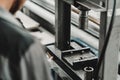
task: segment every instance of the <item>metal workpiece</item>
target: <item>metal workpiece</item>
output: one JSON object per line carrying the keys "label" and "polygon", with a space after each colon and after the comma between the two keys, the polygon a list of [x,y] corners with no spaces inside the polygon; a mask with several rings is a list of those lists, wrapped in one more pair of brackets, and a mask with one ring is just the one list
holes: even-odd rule
{"label": "metal workpiece", "polygon": [[55,4],[56,2],[55,6],[56,10],[55,8],[55,20],[56,34],[55,46],[59,49],[62,50],[66,50],[70,49],[70,41],[71,27],[70,26],[71,22],[70,24],[71,20],[71,5],[70,5],[62,0],[55,0]]}
{"label": "metal workpiece", "polygon": [[84,29],[82,30],[88,29],[88,11],[84,11],[86,10],[82,11],[79,13],[79,28]]}
{"label": "metal workpiece", "polygon": [[83,67],[90,66],[94,68],[96,67],[96,66],[98,58],[97,60],[97,58],[91,50],[90,48],[86,47],[82,47],[82,45],[78,45],[82,48],[78,49],[74,49],[63,51],[62,50],[61,56],[63,61],[71,67],[72,69],[77,70],[81,70],[85,68]]}
{"label": "metal workpiece", "polygon": [[93,73],[94,69],[91,67],[85,67],[84,69],[85,73],[85,77],[84,80],[93,80]]}

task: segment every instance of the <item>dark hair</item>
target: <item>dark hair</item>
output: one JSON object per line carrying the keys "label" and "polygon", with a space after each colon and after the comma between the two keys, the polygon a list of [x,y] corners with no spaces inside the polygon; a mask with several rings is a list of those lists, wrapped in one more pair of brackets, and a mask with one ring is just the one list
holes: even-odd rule
{"label": "dark hair", "polygon": [[17,13],[15,12],[18,11],[23,4],[23,2],[26,0],[15,0],[15,1],[10,9],[10,12],[13,14]]}

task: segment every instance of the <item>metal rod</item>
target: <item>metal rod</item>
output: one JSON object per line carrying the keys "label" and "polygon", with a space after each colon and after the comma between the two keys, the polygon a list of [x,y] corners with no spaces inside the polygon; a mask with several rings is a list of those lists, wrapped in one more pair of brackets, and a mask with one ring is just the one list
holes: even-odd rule
{"label": "metal rod", "polygon": [[84,11],[81,11],[80,15],[79,13],[79,28],[83,29],[84,30],[88,28],[88,11],[82,10]]}

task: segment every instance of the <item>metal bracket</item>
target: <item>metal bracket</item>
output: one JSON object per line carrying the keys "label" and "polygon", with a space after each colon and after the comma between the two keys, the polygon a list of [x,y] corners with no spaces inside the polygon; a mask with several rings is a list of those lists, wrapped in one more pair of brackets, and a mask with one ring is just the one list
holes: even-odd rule
{"label": "metal bracket", "polygon": [[85,47],[83,48],[82,48],[78,50],[74,49],[70,50],[62,51],[62,55],[61,53],[62,56],[61,56],[64,62],[65,61],[72,69],[77,70],[82,69],[87,66],[89,66],[94,68],[97,66],[94,64],[97,64],[97,57],[91,52],[90,48],[86,47]]}

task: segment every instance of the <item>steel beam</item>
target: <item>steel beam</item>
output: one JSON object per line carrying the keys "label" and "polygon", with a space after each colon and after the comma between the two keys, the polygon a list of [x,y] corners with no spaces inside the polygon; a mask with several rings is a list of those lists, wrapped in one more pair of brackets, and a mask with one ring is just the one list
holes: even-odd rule
{"label": "steel beam", "polygon": [[70,27],[71,21],[71,5],[67,3],[62,0],[55,0],[55,4],[56,2],[55,6],[56,10],[55,8],[55,20],[56,34],[56,38],[55,42],[56,40],[55,45],[56,47],[61,50],[68,50],[70,47],[70,43],[71,29],[71,25]]}

